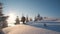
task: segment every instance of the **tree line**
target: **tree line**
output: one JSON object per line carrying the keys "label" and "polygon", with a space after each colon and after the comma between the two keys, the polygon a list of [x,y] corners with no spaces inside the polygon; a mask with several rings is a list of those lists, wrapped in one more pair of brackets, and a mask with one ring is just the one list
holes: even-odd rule
{"label": "tree line", "polygon": [[23,24],[27,24],[25,23],[31,21],[40,21],[44,18],[40,16],[40,14],[36,15],[38,16],[35,16],[34,20],[31,18],[29,19],[28,15],[27,17],[23,16],[22,16],[20,21],[18,15],[16,19],[15,21],[17,22],[14,24],[20,24],[20,22],[23,22]]}

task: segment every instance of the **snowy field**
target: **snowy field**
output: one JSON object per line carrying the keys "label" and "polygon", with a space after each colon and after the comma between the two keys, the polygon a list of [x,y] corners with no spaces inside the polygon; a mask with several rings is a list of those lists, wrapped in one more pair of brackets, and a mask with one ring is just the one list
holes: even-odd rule
{"label": "snowy field", "polygon": [[44,22],[40,23],[42,22],[35,22],[31,21],[33,22],[27,22],[27,24],[23,25],[25,24],[21,24],[10,27],[4,28],[3,31],[5,34],[60,34],[60,23],[55,23],[53,22],[49,23],[51,22],[47,23],[49,22],[45,22],[46,26],[44,26]]}
{"label": "snowy field", "polygon": [[[60,32],[60,22],[41,22],[43,23],[39,22],[28,22],[27,25],[34,26],[35,27],[42,28],[55,31]],[[43,25],[46,24],[46,26]]]}

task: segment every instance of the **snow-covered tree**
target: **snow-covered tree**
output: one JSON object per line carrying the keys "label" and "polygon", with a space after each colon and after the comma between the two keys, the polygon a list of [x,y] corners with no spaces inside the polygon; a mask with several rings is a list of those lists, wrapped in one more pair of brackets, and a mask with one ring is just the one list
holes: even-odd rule
{"label": "snow-covered tree", "polygon": [[16,24],[20,24],[20,21],[18,16],[17,16],[15,25]]}
{"label": "snow-covered tree", "polygon": [[39,13],[36,17],[35,15],[34,21],[39,21],[43,19],[44,18],[40,16],[40,15]]}

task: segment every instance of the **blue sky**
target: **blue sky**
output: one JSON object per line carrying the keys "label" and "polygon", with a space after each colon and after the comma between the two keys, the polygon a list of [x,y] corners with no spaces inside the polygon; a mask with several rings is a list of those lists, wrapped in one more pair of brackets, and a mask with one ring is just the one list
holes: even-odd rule
{"label": "blue sky", "polygon": [[3,4],[4,9],[3,7],[3,13],[6,15],[10,13],[15,13],[17,17],[18,16],[21,17],[23,13],[25,17],[27,15],[30,17],[34,17],[39,13],[41,16],[46,17],[46,16],[49,17],[53,17],[60,18],[60,0],[0,0],[0,2],[4,3]]}

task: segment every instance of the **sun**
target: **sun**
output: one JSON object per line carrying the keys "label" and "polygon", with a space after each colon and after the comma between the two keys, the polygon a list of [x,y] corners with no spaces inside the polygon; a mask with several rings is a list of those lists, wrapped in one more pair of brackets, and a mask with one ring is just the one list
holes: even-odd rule
{"label": "sun", "polygon": [[9,13],[8,15],[9,17],[7,21],[8,21],[8,26],[10,24],[14,24],[15,23],[16,15],[15,13]]}

